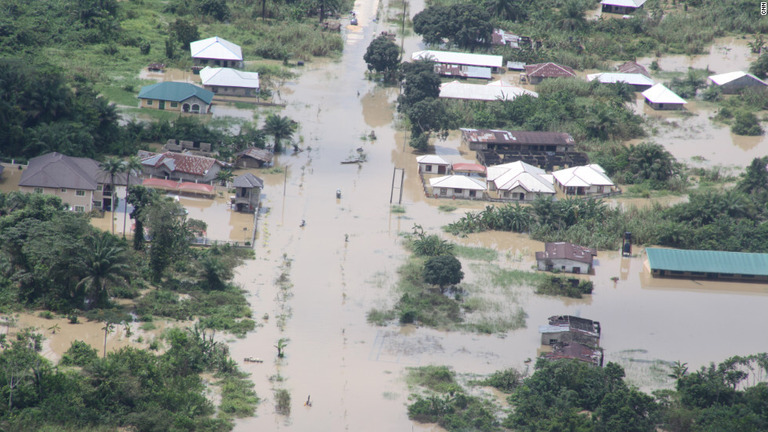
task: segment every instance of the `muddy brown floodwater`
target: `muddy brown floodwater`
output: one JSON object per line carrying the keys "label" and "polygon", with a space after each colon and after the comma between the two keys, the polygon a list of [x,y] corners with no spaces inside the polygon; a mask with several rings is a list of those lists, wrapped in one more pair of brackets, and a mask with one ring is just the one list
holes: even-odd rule
{"label": "muddy brown floodwater", "polygon": [[[243,339],[231,341],[232,355],[252,377],[262,401],[255,416],[237,421],[236,430],[352,431],[439,430],[436,426],[413,423],[407,417],[408,388],[403,379],[406,367],[431,364],[448,365],[460,373],[486,373],[510,367],[526,369],[526,359],[535,358],[540,341],[537,327],[553,314],[573,314],[601,321],[607,359],[626,366],[630,380],[645,389],[667,386],[665,362],[684,361],[694,368],[732,356],[766,350],[748,329],[768,326],[768,286],[651,279],[643,267],[643,255],[624,260],[612,252],[600,252],[596,269],[594,295],[578,301],[535,295],[530,287],[517,288],[516,301],[527,312],[526,328],[495,336],[439,331],[413,326],[374,327],[366,323],[366,314],[372,307],[383,308],[394,305],[397,270],[407,255],[402,246],[400,232],[409,232],[416,222],[429,232],[440,232],[440,227],[462,216],[465,210],[482,208],[484,203],[426,200],[415,172],[414,156],[404,144],[405,137],[394,130],[392,109],[397,89],[379,87],[364,78],[365,66],[361,58],[370,40],[387,26],[371,21],[379,4],[374,0],[360,0],[354,5],[360,25],[345,27],[345,51],[339,62],[308,63],[301,76],[282,93],[287,105],[284,114],[300,122],[304,144],[312,150],[280,157],[279,164],[287,168],[287,174],[271,175],[265,183],[264,211],[259,220],[259,236],[255,244],[256,258],[240,267],[236,279],[248,292],[252,308],[263,325]],[[484,233],[453,241],[472,246],[492,247],[501,251],[497,264],[506,268],[530,269],[539,243],[512,233]],[[394,168],[404,168],[403,214],[391,214],[389,201]],[[276,388],[288,389],[293,399],[290,416],[276,414],[273,393]],[[472,160],[454,137],[437,146],[441,155]],[[369,160],[360,166],[339,164],[362,146]],[[276,287],[275,280],[285,270],[291,281],[288,295]],[[274,346],[280,338],[288,339],[285,359],[277,360]],[[421,45],[412,37],[405,40],[406,58]],[[460,208],[448,213],[437,210],[439,204],[453,204]],[[250,355],[266,360],[261,364],[241,362]],[[360,138],[375,130],[376,141]],[[424,6],[411,5],[411,16]],[[334,198],[336,188],[342,189],[342,199]],[[311,395],[312,407],[303,406],[305,399]]]}

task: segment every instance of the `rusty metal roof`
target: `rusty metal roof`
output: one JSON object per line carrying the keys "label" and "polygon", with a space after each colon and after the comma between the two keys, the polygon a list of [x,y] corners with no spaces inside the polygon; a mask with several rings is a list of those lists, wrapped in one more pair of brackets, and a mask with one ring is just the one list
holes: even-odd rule
{"label": "rusty metal roof", "polygon": [[536,252],[536,259],[566,259],[584,263],[591,265],[593,261],[593,257],[597,255],[596,249],[581,246],[565,242],[547,242],[545,245],[545,252]]}
{"label": "rusty metal roof", "polygon": [[575,73],[573,69],[567,66],[560,65],[550,62],[546,63],[527,65],[525,67],[526,75],[530,77],[554,78],[559,77],[576,77]]}
{"label": "rusty metal roof", "polygon": [[461,128],[463,138],[469,142],[475,142],[501,144],[533,144],[566,145],[574,145],[575,141],[571,135],[566,133],[552,132],[524,131],[514,131],[483,129],[477,129]]}
{"label": "rusty metal roof", "polygon": [[273,156],[271,152],[267,150],[254,147],[252,147],[236,154],[237,158],[244,157],[249,157],[260,161],[267,162],[267,163],[272,161]]}
{"label": "rusty metal roof", "polygon": [[209,170],[213,165],[218,164],[225,167],[227,164],[212,158],[202,156],[198,156],[184,153],[166,152],[165,153],[151,154],[141,160],[142,165],[153,167],[158,167],[163,165],[173,172],[181,172],[201,176],[206,175]]}
{"label": "rusty metal roof", "polygon": [[584,318],[567,315],[558,315],[549,317],[549,324],[545,325],[539,326],[540,333],[557,333],[566,331],[580,333],[600,338],[600,326],[599,322]]}

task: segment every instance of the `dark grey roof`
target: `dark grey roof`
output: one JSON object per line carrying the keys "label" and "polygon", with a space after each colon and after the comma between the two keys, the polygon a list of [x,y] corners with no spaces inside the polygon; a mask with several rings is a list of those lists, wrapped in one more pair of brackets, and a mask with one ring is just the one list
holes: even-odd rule
{"label": "dark grey roof", "polygon": [[235,178],[233,182],[233,187],[252,188],[263,188],[263,182],[261,179],[250,173],[246,173]]}
{"label": "dark grey roof", "polygon": [[[110,175],[101,169],[99,163],[93,159],[72,157],[55,152],[31,159],[28,166],[23,172],[19,184],[19,186],[53,188],[61,188],[85,190],[95,190],[98,184],[110,184]],[[115,177],[115,185],[126,185],[126,173],[117,173]],[[131,184],[137,184],[138,178],[132,175]]]}

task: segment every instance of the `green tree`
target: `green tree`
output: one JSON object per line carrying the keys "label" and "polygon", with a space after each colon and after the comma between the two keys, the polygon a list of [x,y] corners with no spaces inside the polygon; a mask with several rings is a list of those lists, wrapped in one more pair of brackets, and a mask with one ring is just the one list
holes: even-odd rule
{"label": "green tree", "polygon": [[297,123],[286,116],[282,116],[275,114],[271,114],[266,117],[263,129],[266,134],[271,135],[274,139],[275,146],[274,149],[275,152],[280,152],[282,149],[281,143],[283,139],[291,139],[298,126]]}
{"label": "green tree", "polygon": [[367,64],[369,71],[375,71],[384,75],[385,81],[394,81],[399,66],[400,56],[400,51],[396,44],[389,39],[386,35],[380,35],[372,41],[368,47],[364,56],[364,60]]}
{"label": "green tree", "polygon": [[750,66],[749,71],[753,74],[759,78],[763,79],[768,77],[768,52],[767,52],[760,55]]}
{"label": "green tree", "polygon": [[127,199],[129,203],[133,206],[130,216],[134,221],[135,225],[133,243],[134,250],[143,250],[145,238],[145,233],[144,228],[146,216],[145,212],[154,201],[161,198],[155,190],[139,185],[129,187]]}
{"label": "green tree", "polygon": [[473,51],[477,47],[490,44],[493,28],[488,13],[478,4],[455,4],[450,6],[444,6],[438,5],[429,7],[416,14],[413,19],[414,32],[422,36],[425,44],[432,45],[437,45],[447,41],[462,49],[469,49]]}
{"label": "green tree", "polygon": [[460,283],[464,276],[461,266],[461,262],[453,255],[440,255],[428,258],[425,262],[422,277],[426,283],[439,286],[441,293],[443,293],[446,287]]}
{"label": "green tree", "polygon": [[186,48],[190,47],[190,43],[200,39],[200,36],[196,25],[178,17],[170,26],[169,31],[173,33],[182,46]]}
{"label": "green tree", "polygon": [[511,21],[521,21],[527,18],[526,4],[521,0],[485,0],[483,4],[490,15],[499,19]]}
{"label": "green tree", "polygon": [[234,179],[234,175],[231,170],[226,169],[225,170],[221,170],[216,174],[215,179],[215,180],[219,181],[221,186],[226,186],[228,182],[230,182]]}
{"label": "green tree", "polygon": [[231,15],[231,11],[225,0],[200,0],[198,4],[198,9],[202,15],[209,16],[221,22],[227,21]]}
{"label": "green tree", "polygon": [[640,183],[647,180],[651,181],[657,187],[670,178],[680,173],[681,168],[672,155],[663,146],[653,143],[643,143],[636,145],[631,145],[628,151],[627,159],[629,160],[628,170],[631,176],[632,183]]}
{"label": "green tree", "polygon": [[736,187],[743,192],[750,194],[763,193],[768,192],[768,155],[760,158],[754,158],[750,164],[742,174]]}
{"label": "green tree", "polygon": [[116,210],[115,185],[115,175],[124,172],[125,167],[119,159],[112,157],[110,157],[100,164],[100,168],[110,175],[110,183],[111,201],[110,207],[111,217],[111,229],[113,235],[115,230],[114,219],[114,215]]}
{"label": "green tree", "polygon": [[140,160],[137,156],[131,156],[123,162],[124,170],[126,174],[126,200],[124,212],[123,240],[126,238],[126,227],[128,211],[127,208],[127,204],[130,203],[129,196],[131,189],[130,180],[131,182],[131,176],[135,173],[137,177],[141,173],[142,167]]}
{"label": "green tree", "polygon": [[151,202],[148,208],[141,212],[147,211],[146,215],[152,244],[150,250],[150,266],[153,281],[160,282],[166,268],[175,260],[184,259],[189,248],[189,233],[186,227],[186,212],[182,205],[171,199],[156,199]]}
{"label": "green tree", "polygon": [[737,135],[754,136],[758,136],[763,134],[763,130],[755,114],[746,110],[738,110],[735,115],[734,122],[731,127],[732,132]]}
{"label": "green tree", "polygon": [[78,287],[84,287],[91,302],[88,306],[99,307],[106,305],[108,301],[110,285],[122,284],[129,278],[131,266],[124,243],[120,242],[116,236],[104,232],[91,235],[86,241],[87,248],[83,252],[83,258],[85,277],[78,282]]}
{"label": "green tree", "polygon": [[421,60],[413,62],[404,63],[402,67],[404,81],[403,92],[398,98],[398,111],[407,113],[408,109],[418,102],[427,99],[435,99],[439,97],[441,83],[440,78],[434,71],[434,62],[429,60]]}

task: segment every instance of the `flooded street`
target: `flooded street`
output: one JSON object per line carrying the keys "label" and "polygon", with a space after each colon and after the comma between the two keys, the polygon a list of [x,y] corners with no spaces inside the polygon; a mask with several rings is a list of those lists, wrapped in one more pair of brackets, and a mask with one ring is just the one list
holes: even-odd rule
{"label": "flooded street", "polygon": [[[255,259],[240,267],[236,279],[248,292],[255,317],[261,317],[262,326],[243,339],[231,340],[232,355],[251,376],[263,401],[255,417],[238,420],[236,430],[352,431],[437,430],[435,426],[415,424],[407,419],[408,388],[403,379],[405,367],[431,364],[448,365],[460,373],[486,373],[510,367],[526,369],[526,360],[535,358],[540,339],[537,327],[553,314],[571,314],[602,321],[606,361],[617,361],[627,368],[630,380],[644,389],[667,386],[665,362],[686,361],[692,369],[734,355],[762,351],[765,347],[740,328],[768,326],[768,286],[651,279],[643,267],[643,256],[623,260],[615,253],[601,251],[594,280],[595,294],[578,301],[535,295],[531,287],[511,287],[508,298],[527,313],[526,328],[497,335],[446,332],[411,326],[375,327],[365,321],[370,309],[391,307],[398,298],[394,288],[398,268],[408,256],[401,244],[401,232],[410,232],[415,222],[432,234],[467,211],[481,209],[485,203],[427,200],[420,187],[413,154],[393,127],[393,109],[397,89],[379,87],[365,79],[362,56],[371,38],[388,27],[371,21],[379,4],[373,0],[357,1],[355,8],[361,26],[347,26],[345,53],[338,62],[307,64],[301,76],[281,93],[288,107],[281,113],[298,121],[305,151],[280,157],[278,165],[287,167],[287,173],[265,179],[265,211],[260,217]],[[452,241],[472,246],[494,247],[500,251],[496,266],[529,270],[539,243],[512,233],[486,233]],[[391,213],[389,201],[394,168],[404,168],[403,214]],[[274,389],[287,389],[293,397],[289,416],[275,414]],[[448,157],[472,160],[453,137],[435,149]],[[360,166],[339,164],[362,147],[369,160]],[[407,38],[405,58],[421,46],[417,38]],[[283,360],[277,358],[275,347],[280,339],[288,339]],[[482,274],[482,264],[465,262],[474,278]],[[265,359],[264,364],[246,363],[241,359],[251,356]],[[460,207],[451,213],[437,210],[442,203]],[[373,129],[378,140],[364,139]],[[336,188],[342,189],[342,199],[334,198]],[[313,407],[303,406],[310,395]],[[479,280],[467,279],[467,284],[481,284]],[[395,202],[401,191],[394,189]]]}

